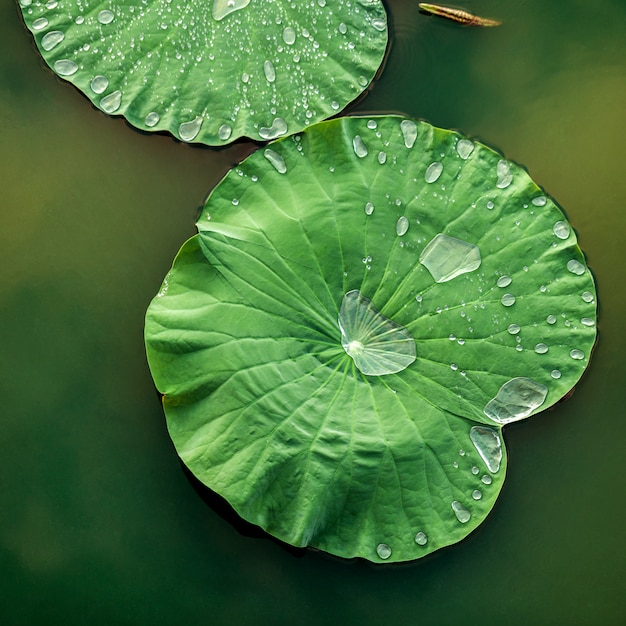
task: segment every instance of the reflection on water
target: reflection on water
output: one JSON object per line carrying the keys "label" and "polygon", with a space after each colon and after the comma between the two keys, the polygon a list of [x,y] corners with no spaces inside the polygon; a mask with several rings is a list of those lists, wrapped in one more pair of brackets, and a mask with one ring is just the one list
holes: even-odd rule
{"label": "reflection on water", "polygon": [[504,21],[500,28],[469,29],[419,14],[414,0],[389,0],[393,44],[381,79],[354,111],[400,111],[481,139],[521,164],[565,208],[597,277],[601,304],[600,340],[589,372],[570,400],[521,424],[505,427],[510,462],[507,484],[491,516],[466,542],[413,565],[378,569],[362,563],[343,563],[312,552],[299,560],[272,541],[242,535],[199,497],[180,467],[166,433],[163,415],[145,363],[142,340],[144,311],[184,239],[193,234],[196,211],[208,191],[252,146],[242,143],[225,150],[193,148],[164,137],[142,134],[94,110],[80,94],[45,70],[11,2],[0,8],[1,153],[3,198],[0,237],[0,315],[2,418],[2,502],[0,517],[2,621],[8,624],[153,624],[192,623],[239,624],[406,623],[419,615],[421,624],[501,623],[501,615],[515,615],[522,623],[617,624],[623,614],[621,503],[621,453],[609,447],[626,436],[623,404],[624,348],[621,315],[626,306],[621,279],[626,181],[622,171],[626,101],[624,0],[499,2],[495,0],[466,0],[465,9]]}

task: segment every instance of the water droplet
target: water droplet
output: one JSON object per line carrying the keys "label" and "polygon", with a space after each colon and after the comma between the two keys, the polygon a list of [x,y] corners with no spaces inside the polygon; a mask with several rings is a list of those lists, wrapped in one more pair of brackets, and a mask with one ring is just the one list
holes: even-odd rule
{"label": "water droplet", "polygon": [[264,156],[273,166],[279,174],[284,174],[287,170],[285,162],[282,156],[274,150],[267,148],[264,152]]}
{"label": "water droplet", "polygon": [[223,141],[227,141],[230,137],[232,133],[232,127],[227,124],[223,124],[219,127],[218,132],[218,137]]}
{"label": "water droplet", "polygon": [[48,21],[44,16],[33,21],[32,25],[32,29],[36,31],[42,30],[46,28],[47,27],[49,22]]}
{"label": "water droplet", "polygon": [[265,76],[267,81],[271,83],[275,81],[276,77],[276,74],[274,66],[270,60],[266,60],[263,67]]}
{"label": "water droplet", "polygon": [[492,210],[494,207],[495,206],[493,202],[492,201],[488,201],[486,204],[487,209]]}
{"label": "water droplet", "polygon": [[481,258],[479,248],[474,244],[440,233],[431,240],[421,252],[419,260],[428,270],[437,283],[447,282],[462,274],[474,271],[481,265]]}
{"label": "water droplet", "polygon": [[115,112],[120,108],[122,96],[122,92],[120,90],[116,90],[101,99],[99,104],[101,109],[106,113],[111,114]]}
{"label": "water droplet", "polygon": [[456,149],[458,154],[461,158],[465,160],[469,158],[474,149],[474,145],[472,141],[466,139],[462,139],[457,142]]}
{"label": "water droplet", "polygon": [[360,135],[355,135],[353,139],[353,148],[355,153],[357,157],[362,158],[366,157],[368,153],[367,148],[362,139]]}
{"label": "water droplet", "polygon": [[331,103],[331,108],[336,111],[340,108],[340,106],[338,102],[333,100]]}
{"label": "water droplet", "polygon": [[570,357],[575,360],[580,360],[584,359],[584,354],[581,350],[577,349],[574,349],[570,351]]}
{"label": "water droplet", "polygon": [[386,27],[386,20],[383,18],[374,18],[371,20],[371,24],[374,29],[380,31],[384,31]]}
{"label": "water droplet", "polygon": [[411,149],[415,143],[417,136],[417,127],[416,123],[411,120],[403,120],[400,124],[401,131],[403,135],[404,143],[407,149]]}
{"label": "water droplet", "polygon": [[425,181],[428,183],[433,183],[437,181],[441,175],[443,168],[443,164],[440,162],[432,162],[428,167],[425,173]]}
{"label": "water droplet", "polygon": [[374,207],[373,203],[369,202],[367,202],[365,206],[365,211],[366,215],[371,215],[374,211]]}
{"label": "water droplet", "polygon": [[564,240],[568,238],[570,233],[570,227],[567,222],[561,221],[557,221],[553,227],[553,231],[556,237],[560,239]]}
{"label": "water droplet", "polygon": [[405,216],[401,216],[397,221],[396,226],[396,232],[398,236],[403,236],[408,231],[409,227],[409,220]]}
{"label": "water droplet", "polygon": [[345,23],[340,23],[338,29],[341,34],[346,34],[347,32],[347,27]]}
{"label": "water droplet", "polygon": [[385,152],[382,151],[378,153],[377,158],[378,162],[382,165],[386,162],[387,158],[387,156]]}
{"label": "water droplet", "polygon": [[516,377],[503,384],[495,397],[488,402],[484,409],[485,415],[494,421],[504,424],[525,418],[544,403],[548,390],[545,386],[529,378],[523,377]]}
{"label": "water droplet", "polygon": [[291,27],[287,27],[283,30],[282,37],[284,42],[288,45],[294,45],[296,38],[296,34],[295,30]]}
{"label": "water droplet", "polygon": [[481,482],[486,485],[492,484],[492,477],[486,474],[481,477]]}
{"label": "water droplet", "polygon": [[508,326],[507,330],[511,335],[515,335],[519,333],[521,329],[521,327],[517,324],[513,323]]}
{"label": "water droplet", "polygon": [[107,89],[109,85],[109,81],[107,77],[101,75],[97,75],[91,80],[90,87],[93,92],[97,94],[102,94]]}
{"label": "water droplet", "polygon": [[47,33],[42,37],[41,44],[42,48],[46,51],[50,51],[60,43],[62,42],[66,35],[61,31],[55,30]]}
{"label": "water droplet", "polygon": [[244,8],[249,4],[250,0],[214,0],[212,13],[214,20],[220,21],[229,14],[240,9]]}
{"label": "water droplet", "polygon": [[543,354],[547,353],[549,349],[547,345],[544,343],[537,343],[535,346],[534,351],[538,354]]}
{"label": "water droplet", "polygon": [[417,532],[414,539],[416,544],[423,546],[427,544],[428,540],[427,534],[422,531],[418,531],[420,532]]}
{"label": "water droplet", "polygon": [[478,490],[474,490],[472,493],[472,498],[475,500],[480,500],[482,497],[482,492]]}
{"label": "water droplet", "polygon": [[555,315],[551,314],[549,315],[548,315],[546,319],[547,323],[552,325],[556,323],[557,319]]}
{"label": "water droplet", "polygon": [[497,283],[496,283],[498,287],[503,288],[509,286],[512,282],[512,278],[506,275],[505,275],[498,277]]}
{"label": "water droplet", "polygon": [[462,457],[465,456],[466,453],[464,449],[460,449],[459,451],[459,455]]}
{"label": "water droplet", "polygon": [[356,289],[345,294],[342,302],[338,320],[342,345],[347,354],[352,358],[359,371],[366,375],[377,376],[396,373],[405,369],[416,360],[416,348],[414,339],[407,329],[382,315],[373,307],[372,302]]}
{"label": "water droplet", "polygon": [[541,207],[546,205],[547,201],[546,197],[544,196],[539,196],[532,199],[531,202],[534,206]]}
{"label": "water droplet", "polygon": [[589,291],[585,291],[581,296],[581,297],[584,302],[589,303],[593,302],[594,298],[593,294]]}
{"label": "water droplet", "polygon": [[375,120],[371,119],[367,121],[367,128],[369,128],[371,130],[375,130],[377,127],[377,123]]}
{"label": "water droplet", "polygon": [[475,426],[470,429],[470,438],[481,458],[489,470],[493,473],[498,473],[502,459],[502,446],[500,437],[497,431],[491,428],[484,426]]}
{"label": "water droplet", "polygon": [[145,125],[150,128],[154,127],[158,122],[159,122],[160,118],[159,114],[153,111],[154,112],[150,112],[145,116],[144,121]]}
{"label": "water droplet", "polygon": [[551,371],[551,377],[554,379],[559,379],[561,376],[561,372],[557,369],[555,369]]}
{"label": "water droplet", "polygon": [[595,326],[595,320],[591,318],[584,317],[580,320],[582,325],[589,327],[591,327]]}
{"label": "water droplet", "polygon": [[580,275],[584,274],[585,270],[585,266],[579,261],[575,259],[573,259],[567,262],[567,270],[576,275]]}
{"label": "water droplet", "polygon": [[479,471],[479,468],[477,466],[473,466],[471,469],[471,473],[474,475],[478,475]]}
{"label": "water droplet", "polygon": [[459,467],[459,463],[456,461],[454,461],[453,464],[452,464],[455,469],[458,469]]}
{"label": "water droplet", "polygon": [[496,171],[497,175],[496,187],[503,189],[507,187],[512,183],[513,177],[510,171],[510,164],[504,160],[500,160],[497,165]]}
{"label": "water droplet", "polygon": [[388,559],[391,556],[392,552],[390,546],[384,543],[380,543],[376,548],[376,551],[379,557],[380,558],[384,560]]}
{"label": "water droplet", "polygon": [[113,12],[109,10],[103,10],[98,13],[97,17],[97,21],[104,25],[111,23],[114,19],[115,16]]}
{"label": "water droplet", "polygon": [[193,120],[186,122],[180,124],[178,130],[179,135],[181,140],[188,142],[196,138],[199,133],[204,120],[203,116],[196,116]]}
{"label": "water droplet", "polygon": [[57,74],[61,76],[68,76],[72,75],[78,71],[78,65],[74,61],[67,59],[61,59],[54,62],[54,69]]}
{"label": "water droplet", "polygon": [[512,306],[516,301],[516,299],[514,295],[509,293],[507,293],[502,296],[501,301],[502,305],[508,307]]}
{"label": "water droplet", "polygon": [[262,139],[267,140],[271,140],[283,135],[285,135],[288,131],[288,127],[286,122],[283,118],[277,117],[273,121],[272,126],[268,128],[266,127],[261,127],[258,134]]}
{"label": "water droplet", "polygon": [[466,523],[470,520],[471,516],[470,512],[458,501],[454,500],[451,504],[452,509],[458,521],[462,523]]}

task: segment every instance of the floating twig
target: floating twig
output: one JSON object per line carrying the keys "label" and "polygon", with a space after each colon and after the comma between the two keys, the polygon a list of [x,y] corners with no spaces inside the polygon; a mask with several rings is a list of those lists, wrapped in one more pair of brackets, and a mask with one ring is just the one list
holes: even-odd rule
{"label": "floating twig", "polygon": [[419,8],[431,14],[443,17],[450,20],[466,25],[489,27],[501,25],[500,21],[480,17],[466,11],[443,6],[425,3],[418,3]]}

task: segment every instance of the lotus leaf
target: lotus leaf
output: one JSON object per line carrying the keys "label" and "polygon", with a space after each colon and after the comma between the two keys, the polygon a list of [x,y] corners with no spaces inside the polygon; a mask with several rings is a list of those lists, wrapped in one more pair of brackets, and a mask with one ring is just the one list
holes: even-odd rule
{"label": "lotus leaf", "polygon": [[169,431],[181,459],[202,482],[225,498],[242,517],[291,545],[314,547],[342,557],[361,557],[376,562],[408,561],[463,539],[485,519],[503,485],[507,462],[502,426],[551,407],[573,388],[586,368],[596,337],[595,287],[573,231],[561,209],[531,179],[526,171],[487,147],[458,134],[398,116],[344,118],[318,124],[293,137],[280,139],[257,151],[231,171],[212,192],[197,223],[199,233],[184,245],[147,313],[146,338],[149,363],[164,404]]}
{"label": "lotus leaf", "polygon": [[336,114],[368,87],[383,60],[387,43],[387,17],[381,0],[311,0],[307,2],[287,2],[283,0],[226,0],[175,2],[164,0],[135,2],[128,0],[20,0],[23,16],[45,60],[58,75],[74,84],[98,107],[108,114],[123,115],[133,125],[145,131],[168,131],[183,141],[222,145],[243,136],[263,141],[299,131],[308,125]]}

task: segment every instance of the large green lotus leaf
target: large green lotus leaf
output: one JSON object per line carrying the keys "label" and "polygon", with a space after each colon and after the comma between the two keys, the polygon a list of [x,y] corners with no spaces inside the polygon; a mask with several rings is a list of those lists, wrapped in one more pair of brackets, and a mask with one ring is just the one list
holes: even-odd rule
{"label": "large green lotus leaf", "polygon": [[596,336],[595,287],[574,233],[560,209],[521,169],[489,148],[451,132],[397,116],[345,118],[319,124],[294,137],[282,139],[251,155],[221,181],[209,198],[198,222],[199,234],[185,244],[147,313],[146,336],[149,361],[157,387],[162,392],[169,430],[181,458],[200,480],[227,499],[241,516],[292,545],[316,547],[336,555],[389,562],[416,559],[466,536],[484,520],[502,487],[507,463],[501,427],[551,406],[571,390],[586,368]]}
{"label": "large green lotus leaf", "polygon": [[19,0],[27,27],[32,31],[41,54],[53,70],[85,93],[94,104],[106,113],[125,116],[132,125],[147,131],[168,131],[183,141],[222,145],[242,136],[265,141],[302,130],[305,126],[336,114],[367,88],[384,58],[387,41],[387,19],[381,0],[314,0],[291,2],[284,0],[141,0]]}

